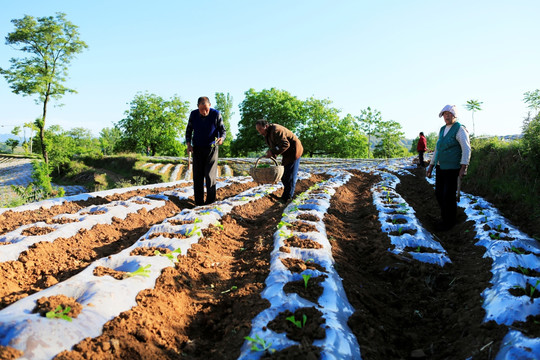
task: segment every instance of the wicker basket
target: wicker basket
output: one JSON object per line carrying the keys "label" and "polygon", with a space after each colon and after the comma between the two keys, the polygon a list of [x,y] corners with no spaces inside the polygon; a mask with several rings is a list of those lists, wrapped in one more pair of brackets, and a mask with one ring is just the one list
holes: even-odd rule
{"label": "wicker basket", "polygon": [[254,167],[250,168],[250,174],[253,178],[258,184],[273,184],[279,182],[284,172],[284,167],[278,164],[276,160],[272,158],[270,159],[274,161],[275,166],[271,166],[266,168],[257,168],[259,162],[262,157],[259,157],[256,162]]}

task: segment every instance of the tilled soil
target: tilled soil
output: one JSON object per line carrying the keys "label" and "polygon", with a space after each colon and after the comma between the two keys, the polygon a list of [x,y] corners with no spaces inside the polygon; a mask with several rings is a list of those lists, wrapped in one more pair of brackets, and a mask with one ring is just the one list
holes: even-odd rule
{"label": "tilled soil", "polygon": [[[491,322],[484,323],[481,292],[489,286],[491,260],[483,258],[484,248],[474,245],[474,229],[459,209],[460,224],[446,233],[436,232],[433,226],[439,212],[431,186],[423,178],[423,171],[417,170],[414,176],[401,176],[397,190],[415,211],[420,223],[438,239],[453,262],[442,267],[418,262],[389,252],[391,246],[387,234],[382,232],[370,189],[380,177],[356,171],[347,184],[338,188],[324,220],[334,259],[349,301],[356,311],[350,318],[348,325],[356,336],[364,359],[404,359],[415,358],[438,359],[493,359],[508,328]],[[237,359],[245,337],[250,333],[252,319],[270,304],[260,296],[268,273],[274,233],[285,207],[277,201],[278,193],[235,208],[221,220],[223,228],[213,227],[203,232],[203,237],[176,264],[163,270],[154,288],[139,293],[136,306],[106,323],[101,336],[85,339],[69,351],[62,352],[55,359]],[[71,238],[36,244],[14,261],[0,263],[0,310],[21,298],[73,276],[96,259],[110,255],[130,246],[153,225],[194,204],[190,201],[168,201],[165,206],[148,212],[143,210],[111,225],[98,225]],[[2,215],[2,232],[65,212],[75,212],[88,205],[69,203],[47,210],[39,210],[22,213],[9,212]],[[266,356],[283,359],[317,359],[320,351],[305,338],[306,334],[296,334],[302,343],[298,348]],[[320,287],[312,285],[313,293],[305,293],[301,283],[288,283],[285,291],[316,299],[320,294]],[[218,189],[218,200],[235,195],[256,184],[248,183]],[[313,175],[310,179],[298,181],[296,195],[328,176]],[[318,265],[288,259],[286,267],[295,272]],[[0,359],[21,356],[15,350],[0,346]],[[268,328],[289,331],[287,324],[277,319]],[[517,326],[532,335],[534,322]],[[321,336],[318,325],[309,338]],[[307,308],[311,319],[318,310]],[[49,300],[40,301],[52,307],[57,304]],[[323,276],[309,280],[315,285]]]}

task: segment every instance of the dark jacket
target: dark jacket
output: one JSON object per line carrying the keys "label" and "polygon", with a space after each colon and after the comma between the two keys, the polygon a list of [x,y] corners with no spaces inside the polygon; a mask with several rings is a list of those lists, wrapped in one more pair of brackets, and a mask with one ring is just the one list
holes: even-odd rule
{"label": "dark jacket", "polygon": [[204,117],[200,114],[199,110],[193,110],[190,115],[186,129],[185,140],[186,138],[186,144],[192,143],[193,146],[209,147],[215,142],[216,138],[225,138],[226,132],[221,114],[218,110],[211,108],[208,115]]}
{"label": "dark jacket", "polygon": [[266,141],[272,153],[277,157],[277,155],[282,155],[282,164],[287,165],[292,163],[303,155],[303,147],[297,136],[285,127],[277,124],[269,124],[265,138]]}

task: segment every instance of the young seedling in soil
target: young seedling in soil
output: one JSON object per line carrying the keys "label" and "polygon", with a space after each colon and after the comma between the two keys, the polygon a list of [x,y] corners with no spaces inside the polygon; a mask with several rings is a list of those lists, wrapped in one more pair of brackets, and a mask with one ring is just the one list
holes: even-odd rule
{"label": "young seedling in soil", "polygon": [[291,224],[283,220],[282,220],[278,223],[277,228],[280,229],[283,227],[290,226]]}
{"label": "young seedling in soil", "polygon": [[142,266],[140,267],[136,270],[132,272],[129,272],[125,274],[125,277],[131,277],[141,275],[139,276],[149,277],[150,272],[151,271],[147,269],[150,268],[151,264],[149,264],[143,267]]}
{"label": "young seedling in soil", "polygon": [[185,236],[190,237],[194,235],[195,233],[199,236],[202,236],[200,232],[196,232],[199,228],[198,226],[194,226],[192,230],[186,233],[185,232]]}
{"label": "young seedling in soil", "polygon": [[302,276],[304,280],[304,286],[306,290],[307,288],[309,279],[311,278],[311,275],[307,274],[306,274],[302,275]]}
{"label": "young seedling in soil", "polygon": [[[533,286],[531,283],[527,282],[525,286],[525,287],[518,285],[513,286],[513,288],[520,289],[524,292],[524,294],[530,297],[531,303],[534,299],[534,295],[537,289],[540,284],[540,280],[537,280],[535,285]],[[530,287],[529,291],[527,291],[527,288]]]}
{"label": "young seedling in soil", "polygon": [[170,253],[162,253],[158,250],[155,250],[154,254],[157,256],[162,256],[166,257],[174,263],[174,262],[178,261],[177,257],[178,256],[174,254],[181,254],[181,249],[180,248],[176,249]]}
{"label": "young seedling in soil", "polygon": [[296,320],[294,315],[291,315],[285,319],[293,323],[296,327],[301,328],[302,328],[305,326],[307,319],[307,318],[306,314],[303,314],[302,317],[302,321]]}
{"label": "young seedling in soil", "polygon": [[516,254],[523,255],[524,253],[524,252],[517,248],[513,246],[511,247],[511,251],[515,252]]}
{"label": "young seedling in soil", "polygon": [[229,289],[221,292],[221,294],[227,293],[237,289],[237,286],[233,286]]}
{"label": "young seedling in soil", "polygon": [[271,353],[273,353],[277,350],[271,348],[272,343],[270,343],[266,341],[257,335],[255,335],[256,339],[254,339],[248,336],[244,337],[244,339],[249,341],[253,343],[251,349],[251,351],[261,352],[265,352],[267,351]]}
{"label": "young seedling in soil", "polygon": [[400,226],[398,229],[398,234],[401,235],[402,235],[403,231],[403,227]]}
{"label": "young seedling in soil", "polygon": [[498,233],[494,234],[489,234],[490,238],[493,240],[499,240],[500,238],[500,234]]}
{"label": "young seedling in soil", "polygon": [[56,309],[48,312],[44,315],[48,318],[51,319],[58,318],[66,320],[70,322],[72,322],[72,318],[67,315],[71,310],[71,307],[67,306],[63,310],[61,305],[58,305]]}

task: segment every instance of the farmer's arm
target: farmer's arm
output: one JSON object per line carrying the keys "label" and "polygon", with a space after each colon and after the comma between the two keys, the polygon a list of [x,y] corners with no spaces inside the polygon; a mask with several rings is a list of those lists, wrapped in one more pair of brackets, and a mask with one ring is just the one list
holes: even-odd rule
{"label": "farmer's arm", "polygon": [[471,147],[468,132],[464,126],[461,126],[456,135],[456,139],[461,146],[462,154],[460,165],[461,165],[459,175],[461,178],[467,174],[467,169],[470,161],[471,151]]}

